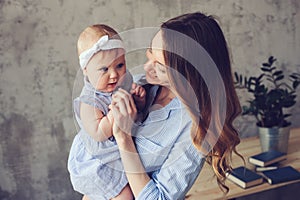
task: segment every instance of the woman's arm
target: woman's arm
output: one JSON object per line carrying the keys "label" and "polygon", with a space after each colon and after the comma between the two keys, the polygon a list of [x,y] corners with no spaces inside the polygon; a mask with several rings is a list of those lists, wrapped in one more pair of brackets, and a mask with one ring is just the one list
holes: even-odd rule
{"label": "woman's arm", "polygon": [[125,132],[123,132],[114,125],[114,135],[116,140],[119,147],[120,154],[121,158],[128,181],[131,189],[135,197],[138,196],[143,189],[148,183],[150,180],[150,178],[146,172],[142,164],[139,156],[137,152],[133,141],[129,134],[122,134]]}
{"label": "woman's arm", "polygon": [[80,110],[80,115],[82,122],[83,125],[85,129],[94,140],[98,141],[102,141],[106,140],[110,137],[112,136],[112,123],[113,119],[112,118],[112,114],[109,112],[106,117],[103,114],[100,110],[90,105],[83,103],[81,103]]}
{"label": "woman's arm", "polygon": [[195,148],[191,142],[190,137],[186,137],[187,141],[178,141],[171,150],[166,161],[162,164],[161,168],[152,173],[151,178],[146,174],[138,154],[132,141],[133,140],[128,139],[127,134],[126,134],[116,139],[120,149],[121,159],[131,188],[136,199],[162,199],[160,200],[169,199],[184,199],[185,194],[187,193],[195,181],[200,172],[205,161],[205,157],[200,154]]}
{"label": "woman's arm", "polygon": [[200,171],[205,160],[205,159],[194,147],[191,141],[189,132],[190,130],[189,126],[185,127],[177,141],[171,150],[166,160],[161,167],[161,168],[151,174],[151,177],[146,173],[131,137],[127,132],[122,130],[129,130],[125,126],[131,124],[129,123],[133,120],[127,119],[130,114],[125,112],[127,108],[131,107],[130,98],[126,99],[126,94],[118,94],[123,97],[118,98],[117,103],[114,104],[112,109],[115,121],[116,122],[113,127],[113,133],[118,144],[123,165],[127,175],[128,181],[136,199],[182,199],[194,182]]}
{"label": "woman's arm", "polygon": [[151,175],[151,179],[147,185],[143,189],[135,199],[158,199],[162,200],[169,199],[184,199],[186,194],[194,183],[200,172],[205,161],[205,157],[200,154],[194,147],[190,141],[186,141],[185,145],[181,142],[176,143],[170,152],[167,159],[163,164],[160,169],[154,171]]}
{"label": "woman's arm", "polygon": [[[115,197],[110,200],[131,200],[133,199],[133,195],[131,190],[129,186],[130,185],[126,185],[119,194]],[[86,195],[84,195],[82,199],[83,200],[90,200],[90,198]]]}
{"label": "woman's arm", "polygon": [[111,108],[114,118],[113,130],[113,134],[115,138],[119,148],[121,158],[128,181],[133,193],[136,197],[140,192],[151,179],[145,171],[135,147],[135,146],[130,133],[137,111],[132,96],[123,89],[119,89],[119,92],[115,95],[113,95],[113,99]]}

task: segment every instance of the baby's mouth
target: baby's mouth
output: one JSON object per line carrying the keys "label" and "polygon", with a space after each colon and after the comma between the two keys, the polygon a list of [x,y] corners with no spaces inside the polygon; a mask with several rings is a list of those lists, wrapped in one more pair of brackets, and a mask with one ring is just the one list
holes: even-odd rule
{"label": "baby's mouth", "polygon": [[111,87],[115,87],[117,84],[117,82],[113,82],[115,83],[108,83],[108,86]]}

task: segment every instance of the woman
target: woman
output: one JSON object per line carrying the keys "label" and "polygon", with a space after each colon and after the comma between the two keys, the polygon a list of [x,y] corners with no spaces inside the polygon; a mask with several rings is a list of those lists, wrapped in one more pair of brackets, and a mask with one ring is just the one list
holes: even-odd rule
{"label": "woman", "polygon": [[[211,165],[221,189],[228,190],[224,183],[225,179],[225,173],[231,168],[230,161],[231,154],[236,151],[235,147],[240,141],[236,130],[233,126],[233,120],[240,114],[240,105],[233,85],[229,55],[224,36],[218,24],[211,16],[207,16],[201,13],[190,13],[173,18],[162,24],[160,30],[153,39],[150,48],[147,52],[148,61],[144,66],[147,82],[156,86],[149,94],[149,112],[146,119],[132,129],[133,119],[136,115],[136,109],[132,97],[125,91],[121,89],[113,97],[112,110],[115,121],[113,128],[113,133],[119,148],[123,165],[132,191],[136,199],[183,199],[198,175],[205,160]],[[151,151],[157,153],[150,157]],[[213,71],[215,66],[218,71]],[[203,48],[198,47],[200,44]]]}

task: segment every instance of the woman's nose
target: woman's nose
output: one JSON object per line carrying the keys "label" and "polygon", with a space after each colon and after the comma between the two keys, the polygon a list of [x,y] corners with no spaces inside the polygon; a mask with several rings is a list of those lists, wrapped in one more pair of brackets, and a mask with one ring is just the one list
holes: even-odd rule
{"label": "woman's nose", "polygon": [[147,73],[148,72],[154,69],[153,66],[153,61],[152,63],[149,59],[144,65],[144,69]]}

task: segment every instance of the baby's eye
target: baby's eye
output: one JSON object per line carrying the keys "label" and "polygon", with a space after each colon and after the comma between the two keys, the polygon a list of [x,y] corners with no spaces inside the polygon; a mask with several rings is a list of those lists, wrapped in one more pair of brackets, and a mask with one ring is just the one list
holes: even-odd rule
{"label": "baby's eye", "polygon": [[119,63],[117,66],[117,68],[122,68],[124,65],[124,63]]}
{"label": "baby's eye", "polygon": [[108,67],[102,67],[98,69],[99,71],[103,72],[107,72],[108,71]]}

